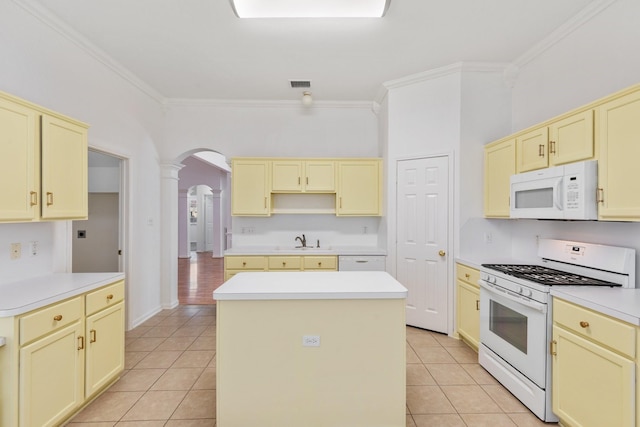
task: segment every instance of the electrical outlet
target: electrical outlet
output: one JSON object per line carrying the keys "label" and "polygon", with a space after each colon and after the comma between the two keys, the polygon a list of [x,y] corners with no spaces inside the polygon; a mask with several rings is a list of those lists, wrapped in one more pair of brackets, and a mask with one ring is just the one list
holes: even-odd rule
{"label": "electrical outlet", "polygon": [[15,260],[19,259],[21,256],[21,243],[11,243],[10,248],[10,259]]}
{"label": "electrical outlet", "polygon": [[485,243],[490,244],[492,243],[492,233],[490,232],[485,232],[484,237],[484,239]]}
{"label": "electrical outlet", "polygon": [[39,248],[38,245],[38,241],[30,241],[30,252],[31,256],[36,256],[38,253]]}
{"label": "electrical outlet", "polygon": [[304,335],[302,339],[302,345],[306,347],[319,347],[320,345],[320,336],[318,335]]}

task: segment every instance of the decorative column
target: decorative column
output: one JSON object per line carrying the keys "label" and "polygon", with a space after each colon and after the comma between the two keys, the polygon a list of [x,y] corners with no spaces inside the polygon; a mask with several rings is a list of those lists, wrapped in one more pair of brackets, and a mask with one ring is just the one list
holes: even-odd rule
{"label": "decorative column", "polygon": [[190,258],[189,235],[189,189],[179,189],[178,206],[178,258]]}
{"label": "decorative column", "polygon": [[161,237],[161,304],[164,309],[170,309],[175,307],[179,304],[178,295],[178,270],[177,266],[178,258],[178,186],[179,177],[178,172],[185,165],[179,164],[161,164],[161,190],[162,194]]}

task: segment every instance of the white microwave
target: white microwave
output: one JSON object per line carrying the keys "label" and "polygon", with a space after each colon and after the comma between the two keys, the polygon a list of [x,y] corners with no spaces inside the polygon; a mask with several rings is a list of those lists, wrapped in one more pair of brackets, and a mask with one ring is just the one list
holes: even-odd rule
{"label": "white microwave", "polygon": [[559,166],[513,175],[510,180],[510,218],[519,218],[582,220],[597,220],[597,204],[596,200],[597,182],[597,161],[593,160]]}

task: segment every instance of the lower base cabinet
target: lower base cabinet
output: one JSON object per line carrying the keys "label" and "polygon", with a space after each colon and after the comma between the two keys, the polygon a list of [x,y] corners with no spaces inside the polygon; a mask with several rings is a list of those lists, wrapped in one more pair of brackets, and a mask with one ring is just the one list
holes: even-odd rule
{"label": "lower base cabinet", "polygon": [[553,338],[551,350],[553,356],[552,377],[552,398],[553,410],[564,427],[600,427],[605,426],[632,427],[636,425],[636,353],[636,327],[609,317],[558,299],[554,299],[554,315]]}
{"label": "lower base cabinet", "polygon": [[92,291],[18,316],[0,318],[0,336],[6,337],[6,345],[0,349],[0,426],[31,427],[56,426],[60,425],[117,378],[124,369],[124,281],[118,281]]}
{"label": "lower base cabinet", "polygon": [[480,316],[479,312],[480,290],[478,285],[479,275],[479,271],[462,264],[458,263],[456,267],[457,312],[457,332],[460,338],[464,340],[470,347],[477,351],[480,339]]}

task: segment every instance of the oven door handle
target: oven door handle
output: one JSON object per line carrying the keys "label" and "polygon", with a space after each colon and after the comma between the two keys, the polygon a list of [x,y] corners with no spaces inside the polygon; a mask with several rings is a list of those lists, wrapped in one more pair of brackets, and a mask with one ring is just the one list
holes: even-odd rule
{"label": "oven door handle", "polygon": [[547,309],[547,305],[528,298],[517,295],[512,292],[502,288],[493,285],[483,280],[478,281],[479,286],[487,291],[492,293],[496,295],[500,295],[509,300],[533,309],[540,312],[545,313]]}

